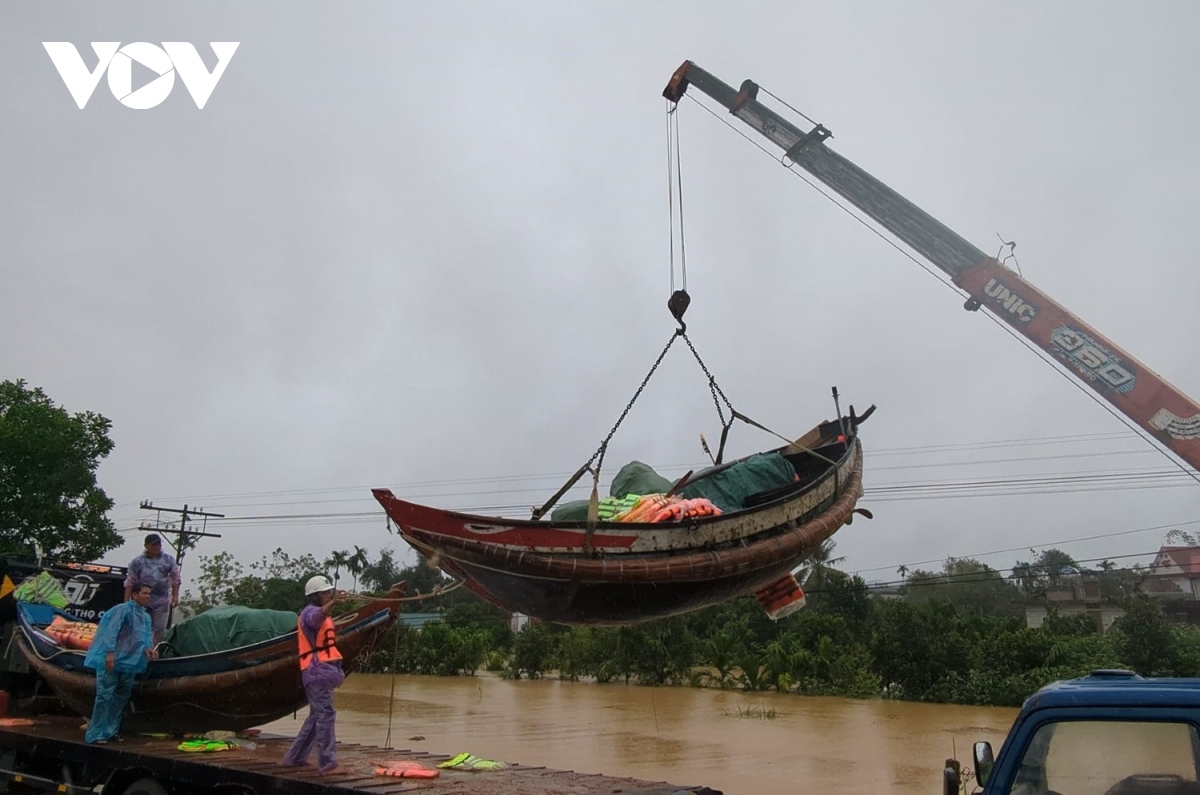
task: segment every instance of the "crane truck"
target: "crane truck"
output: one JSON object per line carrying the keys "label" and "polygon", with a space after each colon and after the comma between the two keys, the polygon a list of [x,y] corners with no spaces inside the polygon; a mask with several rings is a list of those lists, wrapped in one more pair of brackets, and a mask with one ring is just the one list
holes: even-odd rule
{"label": "crane truck", "polygon": [[1065,366],[1066,370],[1195,470],[1200,470],[1200,405],[994,257],[988,255],[860,167],[827,146],[830,130],[818,123],[805,130],[758,101],[759,85],[746,79],[737,90],[688,60],[675,71],[662,95],[677,105],[690,87],[708,96],[780,150],[783,161],[807,171],[945,274],[968,296],[965,307],[969,311],[987,310]]}
{"label": "crane truck", "polygon": [[[967,295],[966,310],[986,309],[1063,365],[1066,370],[1195,470],[1200,470],[1200,405],[998,260],[989,256],[879,180],[825,145],[832,133],[819,122],[804,130],[758,101],[759,86],[748,79],[735,89],[688,60],[675,71],[662,94],[676,105],[690,87],[705,94],[781,150],[783,161],[808,172],[943,272]],[[1147,679],[1128,671],[1100,670],[1078,679],[1052,683],[1026,699],[997,756],[987,741],[973,744],[974,782],[987,795],[1200,795],[1200,679]],[[970,778],[956,759],[948,759],[943,770],[943,795],[960,795]]]}

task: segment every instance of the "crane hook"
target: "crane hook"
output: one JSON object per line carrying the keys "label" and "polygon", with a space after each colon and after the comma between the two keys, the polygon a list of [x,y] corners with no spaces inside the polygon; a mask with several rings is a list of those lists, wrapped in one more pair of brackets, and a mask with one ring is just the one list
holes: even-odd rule
{"label": "crane hook", "polygon": [[680,326],[678,334],[686,334],[686,325],[683,320],[683,316],[690,304],[690,295],[684,290],[677,290],[670,297],[667,305],[669,310]]}

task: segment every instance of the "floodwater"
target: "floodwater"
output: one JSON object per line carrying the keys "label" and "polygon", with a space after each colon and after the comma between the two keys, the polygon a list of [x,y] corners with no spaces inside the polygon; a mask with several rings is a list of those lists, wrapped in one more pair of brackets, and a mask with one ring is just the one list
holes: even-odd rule
{"label": "floodwater", "polygon": [[[336,693],[338,741],[382,746],[387,741],[391,706],[391,747],[449,754],[467,751],[489,759],[689,785],[705,785],[732,795],[776,795],[780,793],[837,792],[841,795],[918,795],[940,792],[943,762],[955,754],[969,768],[972,742],[989,739],[996,751],[1017,713],[1016,709],[803,696],[683,687],[661,688],[562,681],[554,679],[512,681],[484,672],[474,677],[436,677],[356,673]],[[294,735],[306,715],[306,710],[267,726],[268,731]]]}

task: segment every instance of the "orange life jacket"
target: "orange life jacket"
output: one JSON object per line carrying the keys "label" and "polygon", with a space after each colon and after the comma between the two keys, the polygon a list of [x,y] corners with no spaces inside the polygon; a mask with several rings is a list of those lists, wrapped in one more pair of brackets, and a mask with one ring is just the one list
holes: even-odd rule
{"label": "orange life jacket", "polygon": [[315,647],[309,640],[304,630],[302,620],[298,621],[299,657],[299,663],[302,671],[308,667],[313,658],[329,663],[342,660],[342,656],[335,645],[335,626],[331,617],[326,615],[316,634],[316,643]]}

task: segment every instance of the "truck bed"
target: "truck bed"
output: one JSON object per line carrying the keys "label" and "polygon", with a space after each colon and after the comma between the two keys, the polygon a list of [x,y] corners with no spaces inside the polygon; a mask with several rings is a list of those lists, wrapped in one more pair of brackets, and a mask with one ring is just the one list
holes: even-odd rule
{"label": "truck bed", "polygon": [[[177,750],[180,740],[132,736],[102,746],[84,743],[79,718],[38,718],[33,726],[0,726],[0,750],[18,752],[18,758],[36,759],[39,776],[63,763],[116,770],[137,769],[162,781],[194,786],[239,785],[258,793],[285,793],[289,795],[321,795],[337,793],[396,793],[417,791],[430,794],[491,795],[667,795],[697,787],[522,765],[510,762],[507,770],[484,772],[441,770],[438,779],[405,779],[373,775],[376,763],[398,760],[415,760],[433,766],[453,756],[403,749],[390,749],[354,743],[338,744],[339,769],[326,776],[317,775],[315,767],[285,768],[278,766],[293,738],[264,735],[254,738],[257,747],[211,753],[191,753]],[[12,771],[0,776],[12,782]],[[91,791],[69,787],[58,791]]]}

